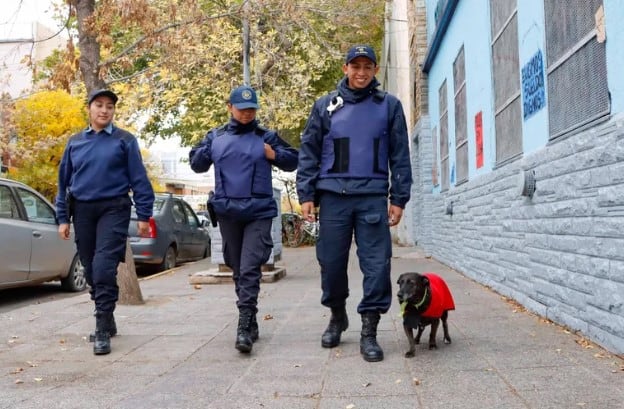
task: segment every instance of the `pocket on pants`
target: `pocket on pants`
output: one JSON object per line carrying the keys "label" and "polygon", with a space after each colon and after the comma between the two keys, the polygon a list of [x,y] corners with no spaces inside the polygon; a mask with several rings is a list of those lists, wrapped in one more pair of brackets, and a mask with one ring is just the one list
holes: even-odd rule
{"label": "pocket on pants", "polygon": [[264,247],[264,251],[262,257],[261,264],[265,264],[269,259],[273,248],[273,243],[271,234],[269,233],[270,234],[261,236],[261,241]]}
{"label": "pocket on pants", "polygon": [[381,215],[377,214],[368,214],[364,216],[364,218],[365,222],[369,224],[375,224],[379,223],[381,219]]}

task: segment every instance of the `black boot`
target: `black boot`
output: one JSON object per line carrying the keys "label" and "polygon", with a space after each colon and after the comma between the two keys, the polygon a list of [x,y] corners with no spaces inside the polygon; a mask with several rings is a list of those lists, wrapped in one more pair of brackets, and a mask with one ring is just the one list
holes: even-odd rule
{"label": "black boot", "polygon": [[362,314],[362,327],[360,345],[360,352],[364,359],[369,362],[377,362],[383,360],[383,352],[376,339],[378,322],[379,324],[380,314],[376,312],[367,312]]}
{"label": "black boot", "polygon": [[251,333],[251,326],[252,318],[255,314],[251,309],[243,308],[239,310],[239,317],[235,347],[238,350],[243,353],[250,353],[252,349],[253,345],[253,341]]}
{"label": "black boot", "polygon": [[[117,333],[117,329],[116,324],[113,313],[111,313],[111,320],[109,324],[110,331],[110,337],[114,337]],[[94,342],[95,340],[95,332],[94,332],[89,335],[89,342]],[[95,317],[95,313],[94,311],[94,315]]]}
{"label": "black boot", "polygon": [[332,307],[330,312],[332,312],[328,326],[322,336],[322,347],[327,348],[331,348],[335,347],[340,343],[341,333],[348,328],[348,319],[345,306],[340,307]]}
{"label": "black boot", "polygon": [[111,320],[112,312],[96,312],[96,326],[94,346],[93,351],[95,355],[100,355],[107,354],[111,352],[110,336],[110,327],[109,327]]}
{"label": "black boot", "polygon": [[258,324],[256,316],[257,315],[253,313],[250,328],[250,334],[251,338],[254,343],[258,340],[259,336],[259,331]]}

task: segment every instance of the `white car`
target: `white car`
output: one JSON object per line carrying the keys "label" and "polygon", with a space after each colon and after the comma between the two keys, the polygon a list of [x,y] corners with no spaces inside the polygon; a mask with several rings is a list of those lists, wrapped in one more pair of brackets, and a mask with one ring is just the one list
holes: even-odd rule
{"label": "white car", "polygon": [[62,289],[69,291],[83,291],[87,286],[83,267],[78,256],[73,235],[70,240],[62,240],[58,234],[58,227],[54,207],[38,192],[22,183],[0,177],[0,289],[36,285],[47,281],[60,280]]}

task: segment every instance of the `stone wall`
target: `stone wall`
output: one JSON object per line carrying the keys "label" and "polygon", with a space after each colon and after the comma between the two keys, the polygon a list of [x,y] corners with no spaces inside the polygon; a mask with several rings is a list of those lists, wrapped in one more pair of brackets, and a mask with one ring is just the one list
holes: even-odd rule
{"label": "stone wall", "polygon": [[[422,117],[414,129],[413,165],[416,169],[413,205],[414,234],[418,244],[434,257],[470,277],[517,301],[538,314],[576,330],[615,353],[624,353],[624,115],[620,115],[589,129],[551,142],[542,149],[442,193],[432,193],[431,176],[432,148],[428,117]],[[537,189],[532,199],[521,195],[519,172],[528,170],[535,171]],[[452,203],[452,214],[446,214],[449,203]]]}

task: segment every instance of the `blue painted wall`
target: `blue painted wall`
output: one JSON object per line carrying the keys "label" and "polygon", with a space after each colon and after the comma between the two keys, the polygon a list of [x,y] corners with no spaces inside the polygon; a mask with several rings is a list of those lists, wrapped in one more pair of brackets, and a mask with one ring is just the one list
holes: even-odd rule
{"label": "blue painted wall", "polygon": [[612,100],[612,113],[624,112],[624,31],[624,1],[620,0],[604,0],[604,4],[606,25],[606,50],[608,82]]}
{"label": "blue painted wall", "polygon": [[[520,74],[522,77],[522,69],[531,59],[537,52],[541,50],[544,64],[544,90],[546,98],[548,98],[547,91],[548,89],[545,69],[546,63],[545,36],[544,25],[545,27],[544,9],[543,0],[520,0],[518,6],[518,32],[519,48]],[[533,115],[523,121],[523,127],[522,131],[523,139],[523,152],[526,154],[534,151],[544,146],[549,141],[548,114],[548,107],[547,105]]]}
{"label": "blue painted wall", "polygon": [[[460,1],[445,36],[439,51],[429,73],[429,109],[432,128],[437,127],[439,136],[439,89],[445,79],[447,80],[447,89],[449,156],[449,162],[451,170],[455,168],[455,119],[453,69],[453,63],[460,49],[464,45],[466,82],[468,132],[469,180],[481,174],[491,171],[495,162],[495,147],[494,143],[492,78],[490,37],[489,32],[489,0],[472,0],[470,1]],[[484,165],[476,170],[475,115],[482,110],[484,155]],[[428,18],[434,18],[430,8],[435,9],[436,1],[428,1]],[[436,189],[441,190],[439,185]]]}
{"label": "blue painted wall", "polygon": [[[489,0],[461,0],[457,7],[428,74],[429,84],[429,111],[432,129],[436,127],[439,135],[439,87],[447,79],[448,133],[449,145],[450,189],[454,186],[455,175],[451,173],[455,168],[455,140],[453,62],[463,44],[465,52],[469,157],[469,181],[492,171],[496,157],[494,118],[494,103],[491,58],[490,12]],[[624,41],[624,0],[604,0],[607,42],[607,67],[609,86],[612,98],[612,114],[624,111],[624,49],[622,45]],[[547,102],[547,89],[544,4],[542,0],[519,0],[517,14],[521,89],[522,93],[522,70],[539,51],[543,56],[543,77],[544,94]],[[549,140],[548,104],[522,120],[523,154],[527,155],[545,147]],[[479,111],[483,112],[484,165],[476,169],[475,116]],[[435,11],[439,0],[427,0],[428,41],[431,45],[435,31]],[[440,191],[439,185],[433,191]],[[438,164],[440,159],[438,147]]]}

